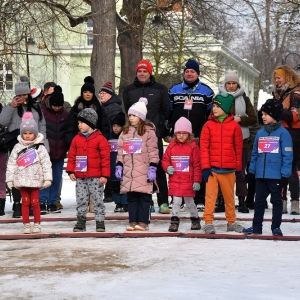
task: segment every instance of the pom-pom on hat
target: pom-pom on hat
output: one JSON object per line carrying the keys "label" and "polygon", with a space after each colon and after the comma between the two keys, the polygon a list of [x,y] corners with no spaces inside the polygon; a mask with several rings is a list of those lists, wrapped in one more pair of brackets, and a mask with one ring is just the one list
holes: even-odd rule
{"label": "pom-pom on hat", "polygon": [[84,79],[84,84],[81,88],[81,97],[83,94],[83,92],[88,91],[89,91],[94,94],[95,94],[95,90],[94,81],[93,77],[89,76],[86,76]]}
{"label": "pom-pom on hat", "polygon": [[29,78],[26,76],[21,76],[19,80],[16,82],[15,87],[15,95],[23,95],[30,94],[31,92],[31,90],[29,86]]}
{"label": "pom-pom on hat", "polygon": [[239,84],[239,79],[238,72],[235,70],[228,70],[225,75],[225,85],[228,82],[235,82]]}
{"label": "pom-pom on hat", "polygon": [[116,124],[122,127],[125,125],[125,114],[122,112],[120,112],[120,113],[114,116],[111,123],[112,125]]}
{"label": "pom-pom on hat", "polygon": [[194,60],[190,59],[189,59],[186,64],[184,68],[184,72],[185,71],[188,69],[192,69],[197,72],[198,76],[200,73],[200,67],[198,62]]}
{"label": "pom-pom on hat", "polygon": [[77,120],[78,120],[86,124],[92,128],[93,129],[95,129],[97,125],[98,117],[98,116],[95,110],[91,108],[86,108],[79,112],[79,113],[77,116]]}
{"label": "pom-pom on hat", "polygon": [[33,117],[33,114],[30,112],[25,112],[22,118],[22,121],[20,125],[20,132],[21,136],[26,131],[31,131],[36,137],[38,134],[38,127],[36,122]]}
{"label": "pom-pom on hat", "polygon": [[145,121],[147,113],[147,109],[146,106],[148,103],[148,102],[147,98],[141,97],[138,102],[134,103],[129,109],[128,111],[128,115],[134,115],[138,117],[142,120]]}
{"label": "pom-pom on hat", "polygon": [[150,73],[148,74],[152,75],[153,69],[151,63],[147,60],[140,60],[137,65],[136,68],[136,72],[140,69],[145,69]]}
{"label": "pom-pom on hat", "polygon": [[278,100],[274,98],[272,99],[268,99],[261,107],[260,111],[261,111],[269,115],[275,120],[278,122],[281,120],[281,116],[283,109],[282,103]]}
{"label": "pom-pom on hat", "polygon": [[183,132],[187,132],[191,134],[192,134],[192,127],[191,123],[187,118],[183,117],[180,117],[175,124],[174,129],[174,133],[182,131]]}
{"label": "pom-pom on hat", "polygon": [[52,94],[50,94],[50,97],[49,102],[51,106],[63,106],[64,102],[64,95],[63,95],[61,86],[58,85],[54,87],[54,90]]}
{"label": "pom-pom on hat", "polygon": [[40,88],[38,88],[34,87],[33,89],[32,87],[30,94],[33,99],[35,99],[39,97],[39,95],[40,97],[42,93],[42,89]]}
{"label": "pom-pom on hat", "polygon": [[113,81],[109,80],[101,87],[100,92],[103,91],[111,95],[115,94],[114,93],[113,86],[112,87],[112,82]]}
{"label": "pom-pom on hat", "polygon": [[230,112],[230,110],[234,101],[234,97],[230,94],[226,93],[220,93],[215,96],[213,100],[213,104],[215,104],[221,108],[226,114],[229,114]]}

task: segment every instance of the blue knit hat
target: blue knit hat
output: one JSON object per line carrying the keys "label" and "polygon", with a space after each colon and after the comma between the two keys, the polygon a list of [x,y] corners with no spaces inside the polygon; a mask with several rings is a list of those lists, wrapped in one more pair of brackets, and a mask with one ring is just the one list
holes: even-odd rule
{"label": "blue knit hat", "polygon": [[186,64],[184,70],[185,72],[187,68],[188,69],[192,69],[196,71],[199,76],[200,74],[200,68],[198,62],[194,60],[190,59],[189,59]]}

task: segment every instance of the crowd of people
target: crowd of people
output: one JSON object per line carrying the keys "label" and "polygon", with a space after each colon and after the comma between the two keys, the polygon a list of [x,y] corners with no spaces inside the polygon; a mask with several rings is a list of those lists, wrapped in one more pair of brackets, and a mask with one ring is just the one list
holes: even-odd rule
{"label": "crowd of people", "polygon": [[[7,189],[11,190],[13,198],[13,218],[23,218],[24,233],[37,233],[41,232],[40,215],[48,213],[60,213],[63,208],[61,201],[62,175],[65,158],[68,157],[66,171],[72,181],[76,181],[77,222],[73,228],[74,232],[86,231],[86,212],[94,212],[97,232],[105,232],[105,203],[115,201],[115,212],[129,213],[128,231],[149,229],[151,214],[155,210],[152,195],[157,192],[158,213],[171,214],[169,232],[175,232],[179,230],[181,206],[186,205],[190,212],[191,230],[201,230],[199,211],[203,211],[204,233],[215,234],[214,213],[225,212],[227,223],[227,231],[250,234],[262,234],[262,226],[267,197],[271,195],[273,210],[271,228],[273,235],[283,235],[280,229],[282,214],[287,213],[287,190],[291,196],[290,214],[299,214],[299,189],[298,166],[300,151],[300,76],[288,66],[281,66],[275,69],[272,76],[274,84],[273,98],[268,100],[257,113],[246,93],[236,70],[228,70],[217,94],[207,85],[200,81],[200,67],[197,61],[190,59],[185,64],[182,81],[169,89],[155,80],[151,63],[143,59],[137,63],[135,81],[125,88],[121,100],[114,91],[112,81],[108,80],[100,89],[97,97],[93,78],[87,75],[73,106],[64,100],[62,88],[53,82],[48,82],[41,88],[30,88],[29,78],[22,75],[15,85],[15,96],[9,104],[0,107],[0,216],[5,215],[5,205]],[[235,210],[235,194],[238,199],[238,212],[249,213],[249,209],[255,209],[252,227],[245,228],[237,222]],[[31,213],[34,218],[33,230],[29,222]]]}

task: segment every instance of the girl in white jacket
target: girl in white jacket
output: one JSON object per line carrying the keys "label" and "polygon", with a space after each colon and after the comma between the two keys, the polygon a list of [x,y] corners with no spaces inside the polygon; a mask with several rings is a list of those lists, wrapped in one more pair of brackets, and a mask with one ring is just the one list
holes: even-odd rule
{"label": "girl in white jacket", "polygon": [[15,145],[10,155],[7,166],[6,179],[7,185],[10,189],[13,187],[20,189],[22,200],[22,215],[24,226],[24,233],[31,233],[31,230],[29,220],[29,207],[32,206],[34,217],[34,222],[33,233],[40,233],[40,216],[39,193],[39,189],[50,187],[52,180],[52,173],[50,157],[43,143],[44,136],[38,132],[38,128],[31,112],[26,112],[23,116],[21,125],[20,126],[20,134],[18,138],[19,143]]}

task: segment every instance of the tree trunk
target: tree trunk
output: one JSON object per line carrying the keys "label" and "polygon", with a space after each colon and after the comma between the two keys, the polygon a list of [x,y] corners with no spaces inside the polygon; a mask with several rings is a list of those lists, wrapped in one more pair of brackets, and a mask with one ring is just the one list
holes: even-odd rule
{"label": "tree trunk", "polygon": [[96,95],[99,90],[107,80],[112,80],[114,87],[115,75],[115,61],[116,39],[116,7],[115,0],[91,0],[91,7],[93,23],[93,32],[94,36],[93,41],[93,48],[91,58],[91,74],[95,81]]}

